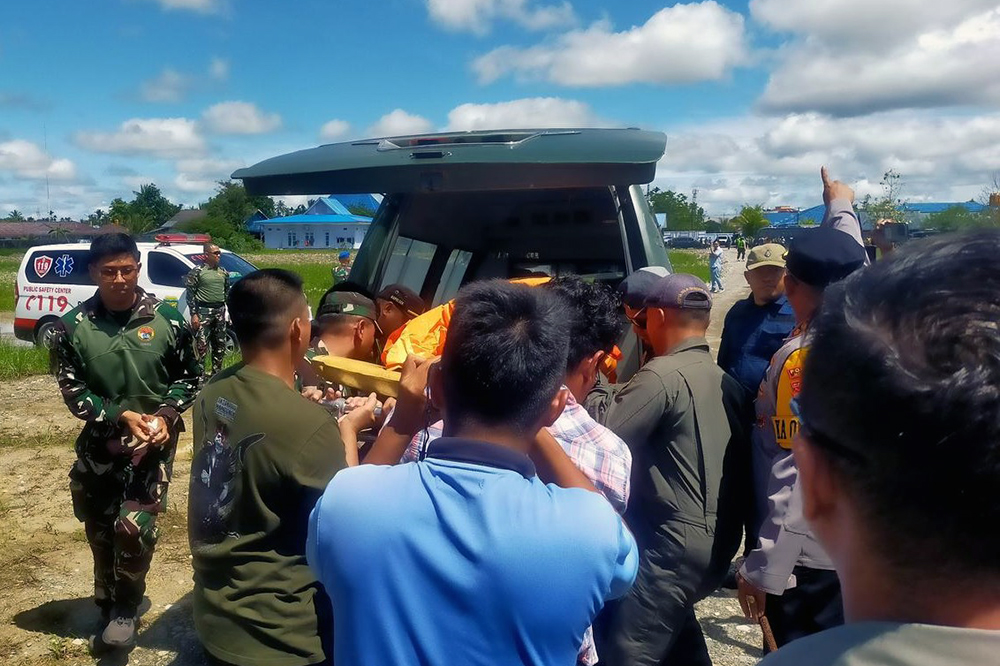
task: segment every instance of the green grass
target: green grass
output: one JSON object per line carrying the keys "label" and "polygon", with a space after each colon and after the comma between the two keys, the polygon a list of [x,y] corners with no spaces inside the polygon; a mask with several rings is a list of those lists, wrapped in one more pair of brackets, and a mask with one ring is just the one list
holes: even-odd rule
{"label": "green grass", "polygon": [[302,277],[305,291],[309,304],[315,308],[320,298],[333,284],[332,267],[335,261],[335,255],[329,255],[332,259],[328,261],[315,261],[312,257],[320,257],[319,253],[312,251],[285,251],[280,253],[271,255],[253,255],[253,259],[247,258],[259,268],[282,268],[296,273]]}
{"label": "green grass", "polygon": [[47,350],[33,346],[26,346],[16,345],[4,340],[0,340],[0,381],[8,381],[34,375],[45,374],[49,373],[49,356]]}
{"label": "green grass", "polygon": [[24,253],[24,250],[0,250],[0,312],[5,312],[14,311],[16,303],[16,296],[14,292],[14,286],[21,259]]}
{"label": "green grass", "polygon": [[668,253],[674,272],[679,273],[689,273],[697,276],[707,283],[710,279],[710,274],[707,254],[705,251],[693,250],[670,250]]}

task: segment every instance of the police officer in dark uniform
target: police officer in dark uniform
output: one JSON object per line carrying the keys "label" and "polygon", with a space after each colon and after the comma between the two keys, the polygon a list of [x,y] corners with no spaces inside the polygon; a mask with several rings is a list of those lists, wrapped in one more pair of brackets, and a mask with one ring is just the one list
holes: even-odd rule
{"label": "police officer in dark uniform", "polygon": [[693,610],[694,604],[719,586],[738,547],[748,501],[749,461],[749,396],[736,380],[725,374],[713,360],[705,337],[712,303],[707,286],[694,275],[676,274],[660,278],[641,310],[655,356],[628,383],[594,391],[604,405],[597,407],[588,400],[588,410],[628,444],[633,456],[632,492],[625,518],[640,547],[639,575],[633,588],[618,604],[608,607],[595,632],[599,657],[608,666],[652,666],[665,663],[710,665],[707,647]]}

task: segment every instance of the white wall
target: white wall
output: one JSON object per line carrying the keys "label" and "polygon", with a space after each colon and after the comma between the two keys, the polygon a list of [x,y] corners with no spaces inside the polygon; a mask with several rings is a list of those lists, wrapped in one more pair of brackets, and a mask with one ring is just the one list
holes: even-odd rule
{"label": "white wall", "polygon": [[[364,238],[369,224],[269,224],[265,221],[263,225],[265,247],[275,249],[297,249],[332,248],[339,249],[344,244],[348,247],[359,248]],[[306,245],[307,234],[312,234],[313,244]],[[337,239],[344,239],[344,243],[340,243]],[[294,234],[294,238],[290,239],[289,234]]]}

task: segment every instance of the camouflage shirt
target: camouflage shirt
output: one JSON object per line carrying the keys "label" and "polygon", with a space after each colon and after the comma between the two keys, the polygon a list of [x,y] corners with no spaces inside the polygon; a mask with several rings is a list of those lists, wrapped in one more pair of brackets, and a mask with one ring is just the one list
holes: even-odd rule
{"label": "camouflage shirt", "polygon": [[341,282],[347,281],[349,278],[349,274],[351,267],[350,265],[337,264],[332,270],[333,284],[335,285]]}
{"label": "camouflage shirt", "polygon": [[57,380],[64,400],[73,415],[90,423],[115,424],[123,411],[130,410],[145,413],[159,413],[172,421],[192,404],[199,389],[202,369],[197,356],[192,332],[175,308],[138,289],[138,299],[124,322],[106,309],[97,294],[63,316],[56,326],[52,349],[57,372]]}

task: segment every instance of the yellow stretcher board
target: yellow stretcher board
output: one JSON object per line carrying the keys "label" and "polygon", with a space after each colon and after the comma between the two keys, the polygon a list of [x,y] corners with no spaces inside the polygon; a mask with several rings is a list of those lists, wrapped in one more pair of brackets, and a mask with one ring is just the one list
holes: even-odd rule
{"label": "yellow stretcher board", "polygon": [[372,363],[328,355],[318,355],[312,359],[312,366],[325,380],[357,390],[366,395],[373,392],[383,397],[398,397],[400,373]]}

